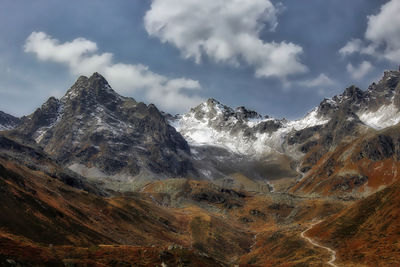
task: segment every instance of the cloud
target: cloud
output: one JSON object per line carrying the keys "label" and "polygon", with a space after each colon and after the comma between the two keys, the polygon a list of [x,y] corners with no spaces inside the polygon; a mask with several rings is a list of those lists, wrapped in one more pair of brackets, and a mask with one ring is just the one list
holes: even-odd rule
{"label": "cloud", "polygon": [[352,39],[352,40],[348,42],[345,46],[340,49],[339,52],[341,55],[346,56],[356,53],[362,50],[362,40],[358,39]]}
{"label": "cloud", "polygon": [[280,5],[275,6],[268,0],[199,0],[152,0],[151,8],[147,12],[144,18],[145,28],[149,35],[157,37],[164,43],[170,43],[179,49],[184,58],[191,58],[197,63],[201,62],[203,55],[216,62],[238,66],[244,63],[254,68],[256,77],[277,77],[285,80],[289,75],[307,72],[307,67],[301,63],[299,58],[303,51],[301,46],[286,41],[278,42],[264,42],[259,36],[266,25],[269,31],[274,31],[278,25],[277,17],[282,9]]}
{"label": "cloud", "polygon": [[363,40],[358,39],[354,39],[347,43],[339,52],[344,55],[349,55],[355,53],[365,54],[373,56],[379,59],[384,59],[398,63],[400,60],[400,15],[400,1],[396,0],[392,0],[381,6],[379,14],[368,16],[367,28]]}
{"label": "cloud", "polygon": [[191,107],[203,101],[201,97],[196,94],[202,88],[198,81],[185,78],[178,78],[172,79],[162,75],[153,72],[146,66],[139,64],[134,64],[114,63],[112,53],[97,53],[98,49],[97,44],[84,38],[78,38],[70,42],[60,43],[60,41],[42,32],[33,32],[27,39],[24,46],[25,52],[35,54],[39,60],[60,63],[68,66],[70,72],[75,75],[90,75],[94,72],[98,72],[103,74],[113,87],[118,91],[125,94],[144,93],[147,101],[154,103],[162,109],[172,112],[179,112],[186,111]]}
{"label": "cloud", "polygon": [[367,61],[363,61],[358,67],[354,67],[350,62],[346,67],[347,71],[351,76],[353,79],[358,80],[362,79],[366,75],[370,72],[372,71],[373,67],[371,63]]}
{"label": "cloud", "polygon": [[313,79],[308,80],[299,82],[300,85],[308,87],[329,87],[335,85],[336,83],[326,75],[322,73],[319,76]]}

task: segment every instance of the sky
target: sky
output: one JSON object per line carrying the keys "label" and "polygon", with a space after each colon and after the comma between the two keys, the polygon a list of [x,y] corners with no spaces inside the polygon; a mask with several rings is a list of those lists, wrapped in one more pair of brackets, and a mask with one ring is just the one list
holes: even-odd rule
{"label": "sky", "polygon": [[159,109],[173,114],[185,112],[208,98],[214,98],[231,107],[243,106],[273,117],[295,119],[302,117],[325,98],[341,93],[347,87],[354,84],[362,89],[367,89],[369,84],[380,79],[384,70],[398,68],[400,59],[400,0],[287,0],[283,1],[267,0],[131,0],[90,0],[84,1],[16,0],[1,0],[0,8],[0,110],[16,116],[23,116],[31,113],[51,96],[61,97],[80,75],[90,76],[94,72],[100,72],[118,93],[149,104],[154,103]]}

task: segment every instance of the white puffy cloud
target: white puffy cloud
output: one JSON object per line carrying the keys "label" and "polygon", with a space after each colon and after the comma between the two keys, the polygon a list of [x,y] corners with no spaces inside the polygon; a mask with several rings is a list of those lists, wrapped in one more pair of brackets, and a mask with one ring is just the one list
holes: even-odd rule
{"label": "white puffy cloud", "polygon": [[378,50],[380,46],[384,46],[383,55],[386,59],[393,61],[400,62],[400,1],[396,0],[392,0],[387,3],[381,7],[380,13],[368,17],[368,26],[365,34],[365,38],[372,42],[374,46]]}
{"label": "white puffy cloud", "polygon": [[43,32],[33,32],[28,38],[25,47],[25,52],[34,52],[40,60],[50,60],[61,63],[68,63],[75,64],[83,55],[87,53],[96,51],[98,49],[96,43],[90,41],[83,38],[77,38],[71,42],[67,42],[60,44],[58,40],[52,39]]}
{"label": "white puffy cloud", "polygon": [[366,54],[382,59],[382,58],[396,63],[400,62],[400,1],[396,0],[392,0],[381,6],[380,12],[375,15],[368,16],[368,22],[366,31],[363,40],[354,39],[347,43],[339,52],[344,55],[347,55],[355,53]]}
{"label": "white puffy cloud", "polygon": [[361,51],[362,49],[363,44],[361,39],[353,39],[350,41],[343,47],[339,50],[339,53],[344,56],[350,55]]}
{"label": "white puffy cloud", "polygon": [[153,72],[146,66],[139,64],[134,64],[114,63],[112,53],[96,53],[98,49],[96,43],[83,38],[78,38],[70,42],[62,43],[43,32],[33,32],[27,39],[25,45],[25,52],[34,53],[40,61],[49,61],[64,64],[68,66],[70,72],[75,75],[90,75],[94,72],[102,73],[105,77],[116,90],[125,94],[140,93],[144,93],[147,101],[154,103],[162,109],[172,112],[180,112],[185,111],[204,100],[196,94],[201,88],[199,82],[195,80],[184,78],[178,78],[172,79],[162,75]]}
{"label": "white puffy cloud", "polygon": [[351,76],[353,79],[358,80],[362,79],[366,75],[370,72],[372,71],[373,67],[371,63],[367,61],[363,61],[358,67],[354,67],[350,62],[346,67],[347,71]]}
{"label": "white puffy cloud", "polygon": [[226,63],[236,66],[245,63],[254,68],[256,77],[278,77],[284,80],[288,75],[306,72],[308,68],[301,63],[299,57],[304,52],[301,46],[288,42],[264,42],[260,37],[261,32],[267,24],[271,32],[277,28],[277,16],[281,8],[275,6],[268,0],[201,0],[152,0],[151,8],[147,12],[144,18],[145,28],[149,35],[157,37],[164,43],[169,43],[177,47],[181,52],[184,58],[191,58],[200,63],[204,55],[216,62]]}
{"label": "white puffy cloud", "polygon": [[299,82],[300,85],[308,87],[329,87],[335,85],[336,83],[325,74],[321,73],[319,76],[313,79],[311,79]]}

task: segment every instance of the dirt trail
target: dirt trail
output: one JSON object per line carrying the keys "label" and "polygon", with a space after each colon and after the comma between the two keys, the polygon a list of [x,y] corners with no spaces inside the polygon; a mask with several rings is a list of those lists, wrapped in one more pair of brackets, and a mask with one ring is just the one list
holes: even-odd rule
{"label": "dirt trail", "polygon": [[305,236],[305,233],[310,230],[313,226],[320,223],[322,221],[317,221],[319,222],[314,223],[308,228],[301,233],[301,237],[306,240],[314,246],[322,248],[326,250],[331,254],[331,259],[326,263],[331,266],[337,267],[339,266],[334,263],[336,259],[336,251],[335,251],[330,248],[317,243],[310,238]]}
{"label": "dirt trail", "polygon": [[261,232],[258,233],[253,236],[253,243],[250,247],[251,252],[252,251],[257,242],[257,238],[260,233],[261,235]]}

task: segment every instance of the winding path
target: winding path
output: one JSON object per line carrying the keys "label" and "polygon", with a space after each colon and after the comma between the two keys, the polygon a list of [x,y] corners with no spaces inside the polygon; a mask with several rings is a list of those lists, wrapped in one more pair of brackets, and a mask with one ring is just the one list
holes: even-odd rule
{"label": "winding path", "polygon": [[321,222],[322,221],[317,221],[319,222],[314,223],[308,228],[302,232],[301,233],[301,237],[306,240],[314,246],[322,248],[326,250],[331,254],[331,260],[326,263],[331,266],[337,267],[339,266],[334,263],[336,259],[336,251],[335,251],[330,248],[317,243],[310,238],[306,236],[305,235],[306,232],[310,230],[313,226]]}
{"label": "winding path", "polygon": [[258,233],[253,236],[253,243],[250,247],[250,250],[254,250],[253,249],[257,242],[257,238],[260,233],[261,235],[261,232]]}

